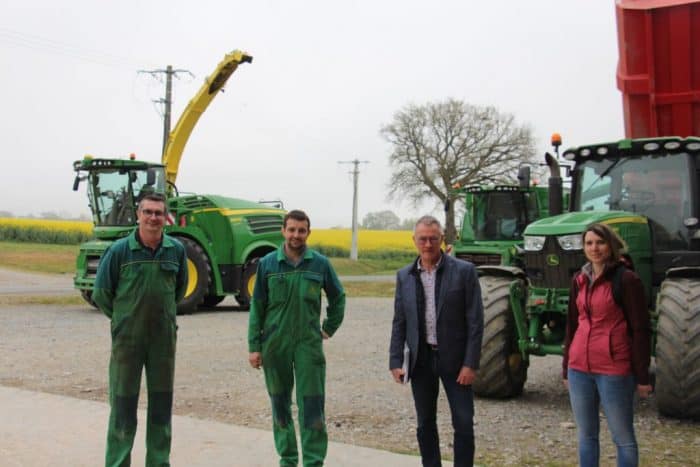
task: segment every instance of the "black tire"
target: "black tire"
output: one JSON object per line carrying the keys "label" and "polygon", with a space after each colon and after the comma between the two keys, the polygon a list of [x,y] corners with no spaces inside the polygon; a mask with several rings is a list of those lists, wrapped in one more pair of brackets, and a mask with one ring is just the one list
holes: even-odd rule
{"label": "black tire", "polygon": [[92,291],[90,290],[81,290],[81,295],[84,300],[90,305],[95,308],[98,308],[98,305],[93,301],[91,297],[92,295]]}
{"label": "black tire", "polygon": [[657,305],[658,318],[656,352],[656,388],[658,411],[664,415],[680,418],[700,419],[700,279],[670,278],[663,281],[658,297]]}
{"label": "black tire", "polygon": [[204,307],[211,308],[215,307],[227,297],[224,295],[221,296],[217,295],[206,295],[203,300],[202,305]]}
{"label": "black tire", "polygon": [[480,362],[480,367],[473,385],[474,393],[480,397],[497,398],[506,398],[518,396],[522,393],[527,376],[528,362],[523,359],[517,347],[517,335],[509,298],[510,285],[514,279],[507,277],[483,276],[480,280],[484,310],[484,332]]}
{"label": "black tire", "polygon": [[177,304],[177,315],[193,313],[203,301],[208,292],[211,279],[211,267],[207,255],[199,244],[189,238],[179,237],[178,240],[185,246],[187,258],[188,274],[188,282],[185,295],[181,301]]}
{"label": "black tire", "polygon": [[255,283],[259,258],[254,258],[249,260],[244,267],[242,277],[241,288],[239,293],[235,295],[235,297],[241,309],[245,310],[249,310],[254,285]]}

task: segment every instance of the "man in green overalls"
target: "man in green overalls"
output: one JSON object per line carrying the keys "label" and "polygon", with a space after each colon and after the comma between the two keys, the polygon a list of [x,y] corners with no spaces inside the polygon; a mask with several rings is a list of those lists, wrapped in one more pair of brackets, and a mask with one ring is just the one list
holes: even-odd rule
{"label": "man in green overalls", "polygon": [[[327,437],[324,409],[325,387],[325,360],[322,341],[333,335],[344,319],[345,293],[328,259],[317,252],[306,247],[306,241],[310,233],[310,220],[303,211],[292,210],[285,217],[282,231],[285,241],[279,249],[268,254],[259,262],[249,319],[249,363],[255,368],[264,367],[265,380],[272,406],[274,442],[282,466],[296,466],[299,460],[294,425],[291,413],[291,395],[296,377],[296,398],[304,466],[322,466],[327,452]],[[326,318],[321,326],[321,288],[325,291],[328,304]]]}
{"label": "man in green overalls", "polygon": [[110,401],[111,409],[107,434],[106,467],[130,466],[131,451],[136,430],[138,401],[142,371],[145,365],[148,394],[148,409],[146,435],[146,467],[170,467],[169,459],[171,442],[171,419],[176,339],[176,304],[183,297],[187,282],[187,265],[185,249],[181,243],[163,233],[166,212],[164,196],[157,194],[148,194],[139,204],[137,213],[139,225],[130,235],[113,243],[100,260],[92,299],[111,320],[112,349],[109,370]]}

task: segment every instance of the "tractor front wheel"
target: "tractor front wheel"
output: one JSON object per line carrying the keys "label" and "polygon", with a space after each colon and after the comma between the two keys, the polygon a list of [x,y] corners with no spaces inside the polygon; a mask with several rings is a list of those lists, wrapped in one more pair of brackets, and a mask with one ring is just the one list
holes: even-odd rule
{"label": "tractor front wheel", "polygon": [[657,304],[658,318],[656,352],[656,390],[658,409],[664,415],[680,418],[700,419],[700,281],[696,279],[678,278],[670,278],[662,281]]}
{"label": "tractor front wheel", "polygon": [[514,279],[509,277],[483,276],[480,280],[484,310],[484,331],[479,371],[473,385],[474,393],[479,396],[493,398],[507,398],[521,395],[527,376],[528,362],[522,358],[517,346],[517,337],[513,313],[510,304],[510,285]]}

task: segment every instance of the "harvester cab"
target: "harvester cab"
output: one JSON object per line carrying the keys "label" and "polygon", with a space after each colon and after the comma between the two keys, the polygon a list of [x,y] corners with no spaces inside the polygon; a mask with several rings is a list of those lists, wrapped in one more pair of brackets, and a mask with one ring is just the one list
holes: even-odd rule
{"label": "harvester cab", "polygon": [[[165,194],[165,173],[163,165],[136,161],[133,155],[129,159],[94,159],[88,155],[82,160],[74,162],[74,169],[77,173],[73,188],[76,192],[81,181],[87,180],[87,193],[95,227],[96,236],[103,239],[116,238],[122,236],[120,230],[127,232],[136,225],[136,207],[142,197],[149,193],[156,193]],[[128,229],[119,229],[124,227]]]}

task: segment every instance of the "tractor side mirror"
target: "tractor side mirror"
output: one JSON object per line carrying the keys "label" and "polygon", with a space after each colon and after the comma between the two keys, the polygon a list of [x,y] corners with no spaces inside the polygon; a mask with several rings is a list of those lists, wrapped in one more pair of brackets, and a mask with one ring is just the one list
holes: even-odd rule
{"label": "tractor side mirror", "polygon": [[87,176],[86,175],[81,177],[79,174],[75,177],[73,185],[73,191],[77,191],[80,183],[82,180],[86,180],[87,178]]}

